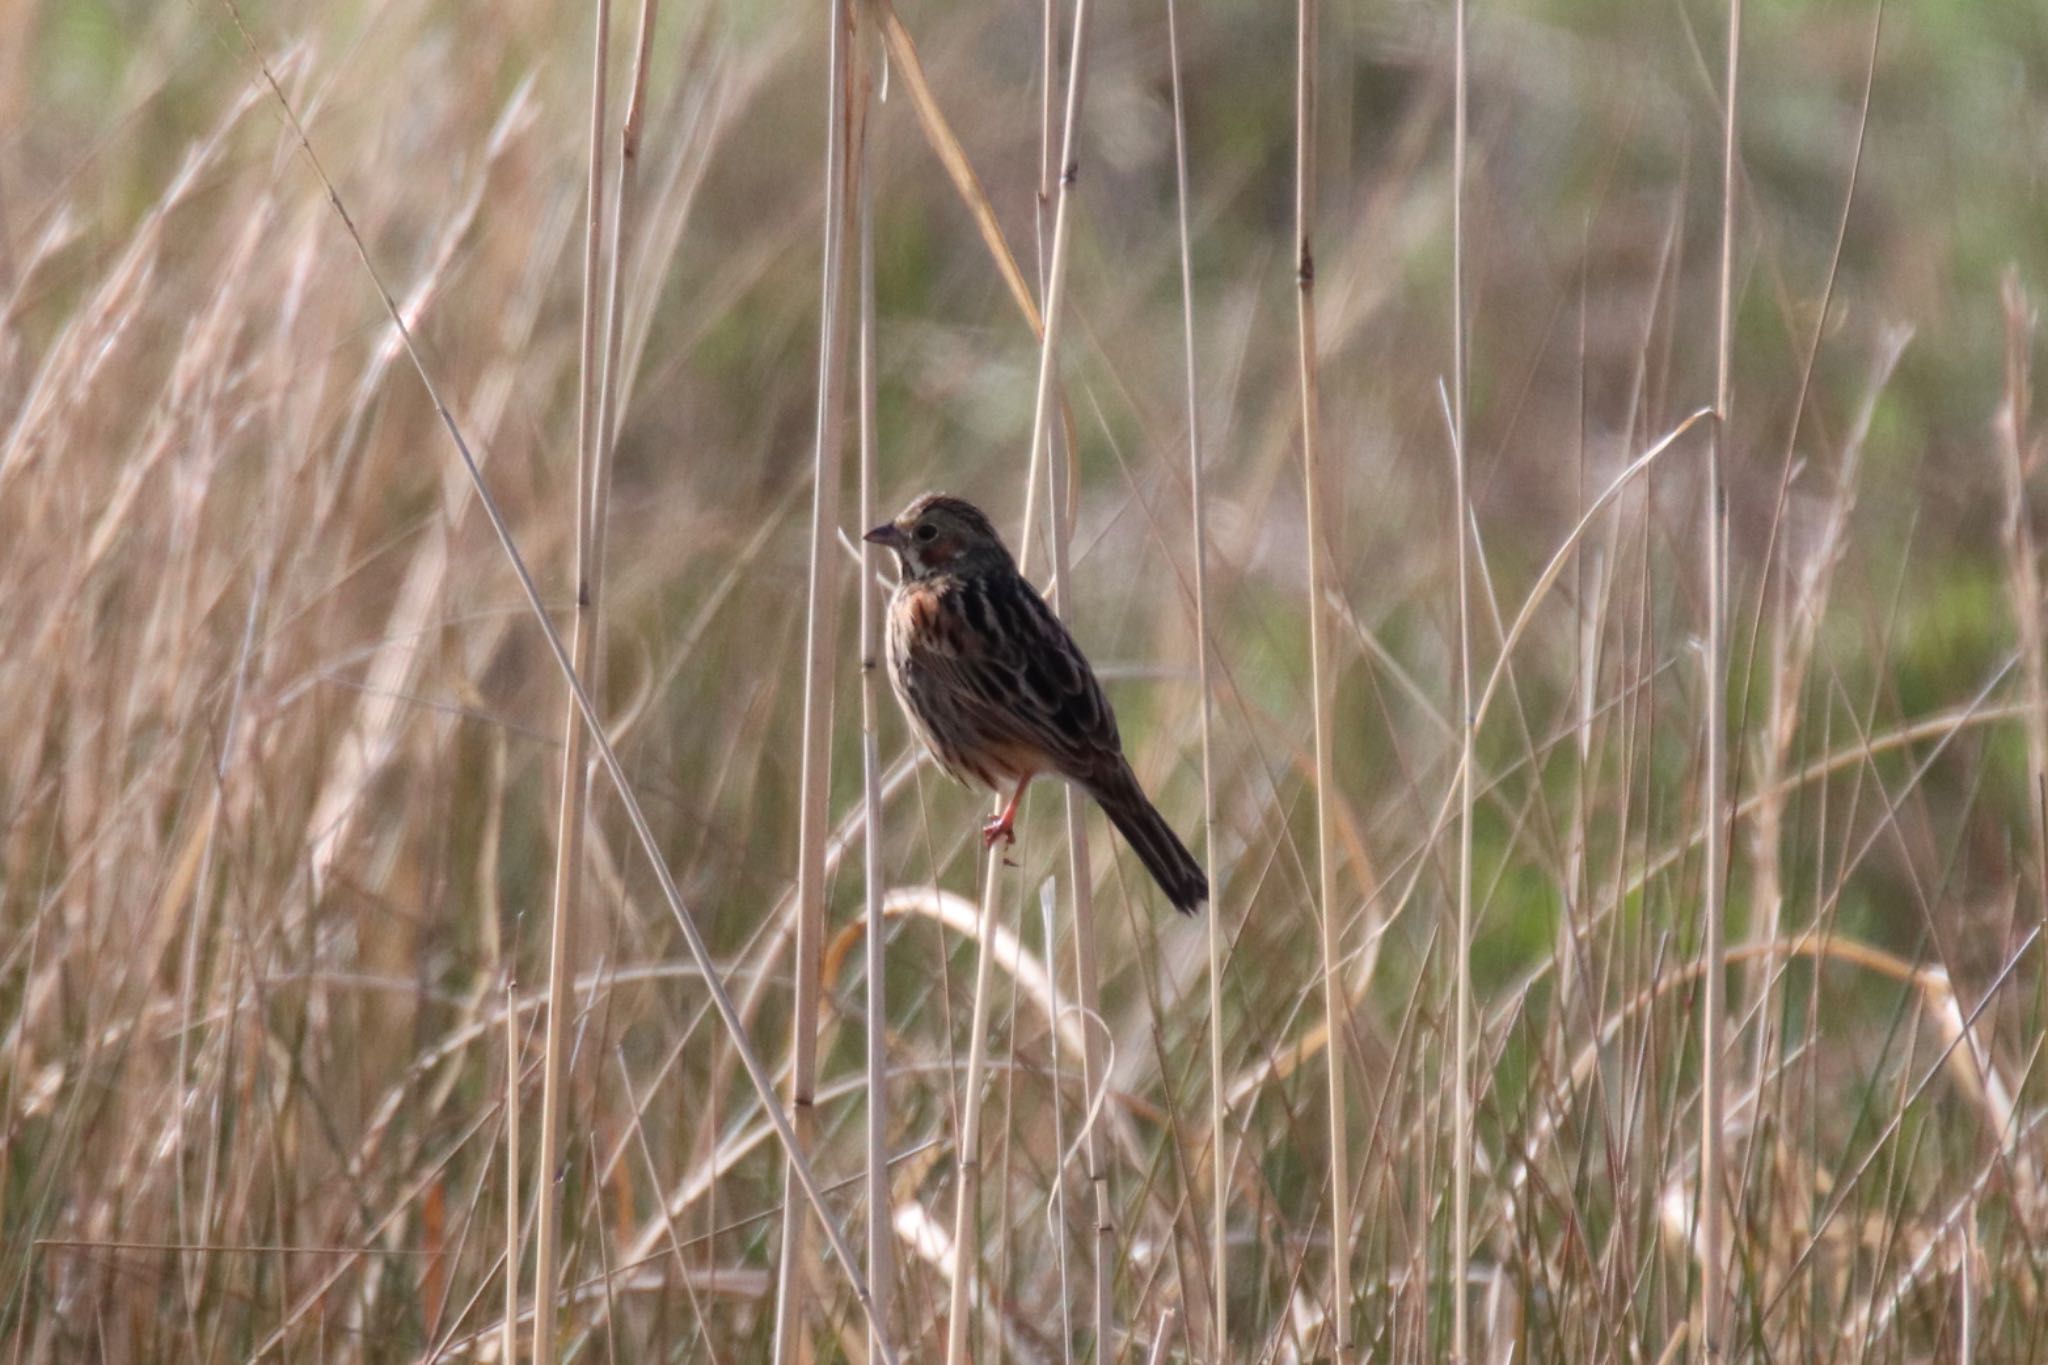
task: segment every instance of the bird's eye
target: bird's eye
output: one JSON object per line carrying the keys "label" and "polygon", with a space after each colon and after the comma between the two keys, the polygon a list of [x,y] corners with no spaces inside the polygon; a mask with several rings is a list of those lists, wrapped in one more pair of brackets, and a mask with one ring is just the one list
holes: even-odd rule
{"label": "bird's eye", "polygon": [[920,526],[915,533],[917,541],[928,543],[935,539],[937,534],[937,529],[935,525],[927,523]]}

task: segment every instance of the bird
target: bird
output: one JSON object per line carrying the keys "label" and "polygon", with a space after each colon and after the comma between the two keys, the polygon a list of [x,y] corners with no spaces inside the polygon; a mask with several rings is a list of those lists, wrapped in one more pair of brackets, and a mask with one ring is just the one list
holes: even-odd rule
{"label": "bird", "polygon": [[1009,796],[1001,811],[982,827],[984,847],[1014,843],[1014,820],[1025,790],[1036,777],[1061,777],[1099,804],[1177,911],[1193,915],[1210,897],[1206,873],[1143,791],[1122,749],[1115,715],[1089,663],[1067,629],[1025,577],[988,517],[972,503],[941,491],[915,498],[897,517],[866,532],[863,539],[893,551],[901,571],[887,610],[886,659],[892,688],[916,735],[949,776]]}

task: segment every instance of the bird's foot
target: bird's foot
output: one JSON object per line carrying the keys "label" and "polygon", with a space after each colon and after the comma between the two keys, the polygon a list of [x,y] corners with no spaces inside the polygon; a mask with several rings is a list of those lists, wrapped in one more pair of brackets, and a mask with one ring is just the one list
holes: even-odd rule
{"label": "bird's foot", "polygon": [[991,848],[1000,840],[1006,847],[1015,845],[1014,822],[1014,808],[985,822],[981,831],[984,848]]}

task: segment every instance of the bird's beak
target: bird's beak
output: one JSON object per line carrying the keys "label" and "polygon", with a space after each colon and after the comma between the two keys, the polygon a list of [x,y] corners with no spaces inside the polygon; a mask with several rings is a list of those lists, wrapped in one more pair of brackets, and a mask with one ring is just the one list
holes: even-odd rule
{"label": "bird's beak", "polygon": [[886,548],[894,549],[903,540],[903,533],[893,522],[879,525],[865,533],[863,537],[864,541],[880,545]]}

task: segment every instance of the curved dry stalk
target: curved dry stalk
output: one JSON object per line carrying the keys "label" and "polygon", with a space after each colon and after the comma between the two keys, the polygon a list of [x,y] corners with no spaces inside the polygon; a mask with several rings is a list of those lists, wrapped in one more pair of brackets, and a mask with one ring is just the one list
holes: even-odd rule
{"label": "curved dry stalk", "polygon": [[[894,1209],[893,1230],[917,1258],[929,1264],[939,1276],[950,1281],[977,1279],[972,1259],[963,1265],[958,1241],[947,1233],[945,1226],[916,1201],[906,1201]],[[998,1359],[1042,1365],[1046,1358],[1033,1346],[1031,1338],[1021,1331],[1011,1315],[978,1293],[973,1295],[988,1330],[1002,1341]]]}
{"label": "curved dry stalk", "polygon": [[[1919,967],[1878,947],[1836,934],[1809,930],[1796,937],[1740,945],[1726,949],[1721,960],[1724,969],[1758,961],[1779,964],[1802,957],[1819,963],[1838,962],[1913,988],[1927,1014],[1948,1039],[1960,1037],[1965,1029],[1952,986],[1942,968]],[[1623,1027],[1675,990],[1693,986],[1707,973],[1709,964],[1696,960],[1675,966],[1638,990],[1630,999],[1604,1016],[1563,1073],[1559,1091],[1566,1093],[1589,1081],[1603,1052],[1615,1042]],[[1965,1052],[1951,1054],[1958,1086],[1986,1109],[1986,1124],[1995,1134],[2010,1132],[2017,1112],[2009,1101],[1997,1102],[2011,1093],[1987,1056]],[[1553,1116],[1544,1116],[1508,1179],[1509,1188],[1519,1188],[1525,1179],[1532,1154],[1555,1127]],[[1490,1022],[1490,1030],[1509,1026],[1512,1017],[1504,1015]]]}
{"label": "curved dry stalk", "polygon": [[[986,927],[994,961],[1005,968],[1016,991],[1039,1008],[1049,1026],[1057,1029],[1061,1047],[1079,1053],[1084,1038],[1072,1010],[1062,1014],[1050,963],[1033,954],[1010,927],[997,923]],[[911,887],[890,889],[879,896],[879,916],[883,921],[913,915],[929,918],[951,932],[967,939],[977,939],[984,931],[977,902],[936,887]],[[856,937],[867,938],[867,919],[846,924],[825,951],[822,978],[827,992],[831,991]]]}
{"label": "curved dry stalk", "polygon": [[[1081,1023],[1091,1016],[1071,1002],[1062,1004],[1052,963],[1033,954],[1013,931],[996,922],[986,928],[995,963],[1009,973],[1012,989],[1036,1006],[1045,1017],[1049,1029],[1057,1033],[1057,1046],[1080,1056],[1087,1040]],[[883,896],[882,920],[914,915],[928,918],[950,932],[979,943],[985,932],[978,903],[934,886],[891,889]],[[1103,1111],[1108,1135],[1133,1167],[1144,1167],[1154,1156],[1130,1121],[1133,1117],[1164,1125],[1166,1117],[1141,1097],[1099,1084],[1083,1094],[1114,1097],[1116,1105]],[[855,941],[867,932],[866,919],[844,925],[825,950],[822,971],[822,996],[830,1001]],[[1172,1213],[1165,1191],[1153,1190],[1154,1210],[1162,1225],[1170,1225]]]}
{"label": "curved dry stalk", "polygon": [[1171,1305],[1161,1311],[1150,1351],[1147,1356],[1147,1365],[1164,1365],[1173,1339],[1173,1331],[1176,1324],[1176,1311]]}
{"label": "curved dry stalk", "polygon": [[[1971,1221],[1993,1179],[2003,1167],[1995,1157],[1985,1162],[1971,1183],[1929,1231],[1921,1247],[1881,1296],[1874,1290],[1856,1314],[1842,1324],[1836,1335],[1845,1343],[1866,1341],[1887,1331],[1899,1315],[1909,1295],[1931,1273],[1953,1263],[1968,1267],[1968,1255],[1949,1258],[1941,1254],[1946,1238],[1952,1231],[1969,1238]],[[2032,1137],[2048,1120],[2048,1114],[2029,1120],[2013,1138]],[[1959,1353],[1956,1359],[1967,1360],[1969,1356]],[[1966,1305],[1973,1297],[1965,1293]]]}
{"label": "curved dry stalk", "polygon": [[969,212],[1003,282],[1034,335],[1043,336],[1044,323],[982,183],[960,141],[940,107],[926,75],[917,46],[889,0],[874,0],[874,10],[886,49],[908,93],[914,111],[929,143]]}
{"label": "curved dry stalk", "polygon": [[[1778,1292],[1760,1307],[1758,1318],[1769,1319],[1780,1306],[1863,1176],[1885,1151],[1913,1105],[1917,1103],[1941,1071],[1952,1066],[1967,1066],[1971,1074],[1979,1064],[1975,1055],[1977,1022],[2006,985],[2012,980],[2022,960],[2042,938],[2044,927],[2036,924],[2021,939],[1975,1005],[1965,1016],[1954,996],[1945,971],[1926,968],[1921,975],[1946,998],[1936,1016],[1946,1039],[1945,1047],[1911,1091],[1904,1095],[1893,1116],[1874,1138],[1864,1159],[1835,1184],[1832,1199],[1814,1222],[1808,1242],[1788,1269]],[[1959,1050],[1967,1056],[1964,1064],[1955,1062]],[[2001,1131],[2016,1134],[2018,1125],[2012,1124]],[[1944,1017],[1953,1010],[1953,1020]]]}

